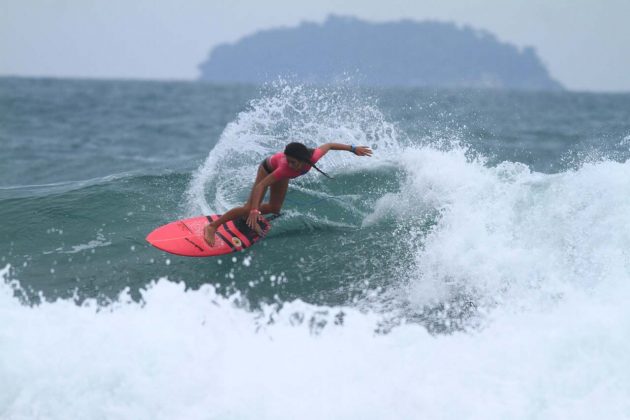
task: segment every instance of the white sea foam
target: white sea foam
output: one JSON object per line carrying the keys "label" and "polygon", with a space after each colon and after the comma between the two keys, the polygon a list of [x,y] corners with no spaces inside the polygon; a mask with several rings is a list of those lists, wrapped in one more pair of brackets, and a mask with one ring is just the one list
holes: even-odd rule
{"label": "white sea foam", "polygon": [[[447,300],[464,294],[487,307],[501,304],[532,305],[535,299],[550,302],[572,289],[591,290],[617,282],[629,282],[630,275],[630,162],[622,163],[608,161],[586,164],[578,169],[556,174],[534,173],[522,164],[506,162],[496,167],[488,167],[479,161],[468,161],[462,148],[442,151],[426,148],[405,151],[400,160],[407,174],[398,194],[381,199],[375,207],[374,213],[365,219],[371,223],[385,215],[393,215],[401,220],[411,232],[409,246],[415,250],[415,267],[409,270],[409,285],[407,291],[410,301],[419,306]],[[431,216],[438,221],[429,233],[415,232],[408,219],[421,221]]]}
{"label": "white sea foam", "polygon": [[44,251],[43,254],[61,253],[66,254],[73,254],[88,250],[92,250],[100,247],[104,247],[108,246],[112,244],[112,242],[107,240],[102,232],[98,230],[96,238],[84,244],[74,245],[69,249],[62,247],[57,248],[53,251]]}
{"label": "white sea foam", "polygon": [[[267,307],[261,312],[240,308],[236,298],[221,298],[210,285],[193,292],[163,278],[143,292],[143,303],[135,303],[125,294],[109,306],[99,307],[91,301],[80,306],[68,299],[31,306],[20,304],[7,283],[0,284],[0,417],[5,418],[89,419],[108,418],[129,419],[288,418],[375,418],[513,419],[530,418],[622,419],[630,412],[630,320],[627,307],[630,288],[627,282],[595,294],[575,290],[553,306],[540,311],[516,312],[498,308],[484,329],[434,337],[419,325],[401,325],[387,334],[374,333],[381,316],[348,308],[317,307],[298,301],[285,303],[281,308]],[[0,274],[8,277],[8,266]]]}

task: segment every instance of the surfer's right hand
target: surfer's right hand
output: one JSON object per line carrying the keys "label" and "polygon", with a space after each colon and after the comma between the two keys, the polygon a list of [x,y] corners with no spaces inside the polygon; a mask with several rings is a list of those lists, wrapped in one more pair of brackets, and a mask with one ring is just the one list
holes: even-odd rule
{"label": "surfer's right hand", "polygon": [[210,247],[214,246],[214,242],[215,238],[214,239],[216,228],[209,224],[204,227],[204,239]]}
{"label": "surfer's right hand", "polygon": [[249,214],[247,221],[247,225],[252,229],[256,229],[258,220],[261,216],[261,212],[257,209],[252,209]]}

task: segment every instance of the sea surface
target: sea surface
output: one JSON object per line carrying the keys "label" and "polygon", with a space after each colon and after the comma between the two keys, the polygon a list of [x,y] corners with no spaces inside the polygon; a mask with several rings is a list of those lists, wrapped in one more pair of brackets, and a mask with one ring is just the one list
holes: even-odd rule
{"label": "sea surface", "polygon": [[[630,94],[515,92],[487,90],[361,89],[349,83],[324,88],[281,81],[261,87],[173,82],[0,78],[0,419],[532,419],[630,419]],[[293,140],[313,147],[329,141],[373,147],[371,159],[333,150],[318,165],[335,179],[327,179],[314,171],[291,182],[283,210],[266,239],[244,252],[219,258],[194,259],[169,255],[150,246],[144,239],[154,228],[179,218],[222,212],[247,200],[259,162]]]}

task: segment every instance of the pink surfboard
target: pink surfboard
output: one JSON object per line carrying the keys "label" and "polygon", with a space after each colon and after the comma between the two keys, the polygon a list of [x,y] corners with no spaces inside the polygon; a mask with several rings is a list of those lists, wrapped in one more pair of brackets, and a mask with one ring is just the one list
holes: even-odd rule
{"label": "pink surfboard", "polygon": [[208,216],[201,216],[172,222],[157,228],[145,238],[150,244],[159,249],[180,256],[200,257],[215,256],[241,251],[251,246],[265,236],[271,227],[269,221],[276,217],[272,216],[267,219],[258,220],[259,232],[254,230],[247,226],[245,219],[241,218],[225,223],[218,228],[215,234],[214,246],[208,245],[203,236],[204,227],[212,221],[217,220],[221,215],[212,215]]}

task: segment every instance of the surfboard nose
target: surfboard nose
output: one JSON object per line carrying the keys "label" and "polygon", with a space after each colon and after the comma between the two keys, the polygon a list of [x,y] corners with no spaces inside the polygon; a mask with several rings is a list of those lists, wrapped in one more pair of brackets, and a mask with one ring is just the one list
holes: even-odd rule
{"label": "surfboard nose", "polygon": [[159,233],[157,232],[159,228],[157,229],[155,229],[146,236],[145,240],[151,244],[152,244],[157,240],[159,239]]}

